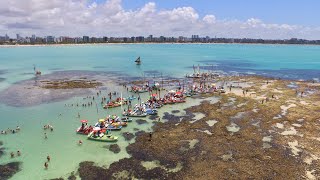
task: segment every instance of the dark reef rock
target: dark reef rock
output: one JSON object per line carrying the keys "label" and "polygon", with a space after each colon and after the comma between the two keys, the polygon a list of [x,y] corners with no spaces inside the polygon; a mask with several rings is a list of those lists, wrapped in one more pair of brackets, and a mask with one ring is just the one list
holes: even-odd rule
{"label": "dark reef rock", "polygon": [[68,180],[76,180],[77,179],[73,171],[70,176],[69,175]]}
{"label": "dark reef rock", "polygon": [[0,165],[0,179],[3,180],[11,178],[12,176],[21,170],[21,164],[23,163],[19,162],[12,162],[4,165]]}
{"label": "dark reef rock", "polygon": [[181,117],[180,116],[176,116],[172,114],[170,114],[167,112],[165,112],[163,117],[162,118],[169,121],[170,122],[175,122],[175,123],[179,122]]}
{"label": "dark reef rock", "polygon": [[105,169],[101,167],[98,167],[94,165],[94,162],[90,162],[86,161],[85,162],[81,162],[79,165],[79,170],[78,168],[79,175],[81,179],[90,180],[95,180],[110,179],[106,177],[107,174]]}
{"label": "dark reef rock", "polygon": [[121,151],[120,146],[117,144],[113,144],[109,146],[109,150],[112,151],[112,152],[117,154],[118,153]]}
{"label": "dark reef rock", "polygon": [[137,119],[136,121],[139,125],[143,124],[148,123],[146,120],[142,119]]}
{"label": "dark reef rock", "polygon": [[145,134],[147,132],[143,131],[139,131],[135,133],[135,136],[139,136]]}
{"label": "dark reef rock", "polygon": [[4,149],[6,148],[2,147],[1,147],[3,144],[3,142],[1,140],[0,143],[0,159],[2,157],[4,153]]}
{"label": "dark reef rock", "polygon": [[175,113],[179,113],[181,111],[177,110],[172,110],[171,112],[175,114]]}
{"label": "dark reef rock", "polygon": [[148,117],[150,118],[148,119],[152,120],[156,120],[160,117],[156,115],[152,115]]}
{"label": "dark reef rock", "polygon": [[[111,164],[108,170],[101,167],[95,166],[93,162],[84,162],[80,163],[79,168],[79,174],[81,179],[92,180],[115,179],[168,179],[168,173],[163,169],[158,167],[150,170],[146,170],[146,168],[141,165],[141,161],[137,160],[133,158],[127,158],[120,160],[117,162]],[[125,178],[123,175],[125,172]]]}
{"label": "dark reef rock", "polygon": [[124,136],[125,140],[129,141],[134,138],[134,134],[133,133],[125,132],[122,134]]}
{"label": "dark reef rock", "polygon": [[0,159],[4,154],[4,148],[2,147],[0,147]]}

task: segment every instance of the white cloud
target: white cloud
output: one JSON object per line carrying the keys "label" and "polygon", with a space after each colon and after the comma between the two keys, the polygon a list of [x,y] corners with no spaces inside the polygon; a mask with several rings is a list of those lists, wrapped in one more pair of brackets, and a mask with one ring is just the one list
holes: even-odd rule
{"label": "white cloud", "polygon": [[213,15],[206,15],[205,17],[204,15],[203,21],[206,23],[211,24],[215,23],[216,19],[217,18]]}
{"label": "white cloud", "polygon": [[97,36],[120,36],[143,35],[153,34],[158,36],[162,35],[171,36],[177,36],[181,35],[188,36],[195,34],[222,37],[234,37],[265,38],[289,38],[294,37],[312,39],[320,39],[320,28],[298,26],[296,25],[267,23],[257,18],[251,18],[245,21],[217,19],[214,15],[204,15],[202,18],[197,11],[191,7],[178,7],[173,9],[159,10],[154,2],[148,2],[143,7],[133,10],[124,10],[121,0],[108,0],[104,3],[98,4],[94,2],[89,4],[89,0],[0,0],[0,34],[7,33],[11,35],[18,33],[25,35],[37,34],[38,35],[59,35],[80,36],[84,35]]}

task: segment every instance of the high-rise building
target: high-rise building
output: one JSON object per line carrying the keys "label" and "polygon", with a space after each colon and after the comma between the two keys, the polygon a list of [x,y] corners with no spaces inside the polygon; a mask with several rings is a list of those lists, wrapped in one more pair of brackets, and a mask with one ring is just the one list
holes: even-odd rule
{"label": "high-rise building", "polygon": [[0,43],[6,42],[5,41],[5,37],[4,36],[0,36]]}
{"label": "high-rise building", "polygon": [[192,42],[199,42],[200,40],[199,35],[192,35]]}
{"label": "high-rise building", "polygon": [[55,41],[55,40],[54,36],[47,36],[46,39],[46,43],[54,43]]}
{"label": "high-rise building", "polygon": [[5,37],[5,41],[9,41],[9,39],[10,39],[8,35],[6,33]]}
{"label": "high-rise building", "polygon": [[21,38],[20,34],[16,34],[16,39],[18,40],[22,39]]}
{"label": "high-rise building", "polygon": [[142,36],[138,36],[137,38],[136,36],[136,41],[139,42],[144,42],[144,37]]}
{"label": "high-rise building", "polygon": [[135,42],[135,37],[131,37],[131,42]]}
{"label": "high-rise building", "polygon": [[88,37],[90,36],[83,36],[83,42],[85,43],[89,43],[90,38]]}
{"label": "high-rise building", "polygon": [[166,40],[167,39],[163,36],[160,36],[160,42],[165,42]]}
{"label": "high-rise building", "polygon": [[30,39],[30,41],[31,43],[35,43],[36,41],[36,37],[37,36],[33,35],[32,36]]}
{"label": "high-rise building", "polygon": [[148,42],[152,42],[154,39],[153,40],[153,35],[149,35],[147,39]]}

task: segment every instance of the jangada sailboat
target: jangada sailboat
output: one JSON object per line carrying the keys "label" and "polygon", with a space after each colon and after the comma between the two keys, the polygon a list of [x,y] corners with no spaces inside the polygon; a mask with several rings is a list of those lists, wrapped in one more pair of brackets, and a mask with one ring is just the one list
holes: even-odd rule
{"label": "jangada sailboat", "polygon": [[140,55],[135,61],[137,65],[140,65],[141,63]]}

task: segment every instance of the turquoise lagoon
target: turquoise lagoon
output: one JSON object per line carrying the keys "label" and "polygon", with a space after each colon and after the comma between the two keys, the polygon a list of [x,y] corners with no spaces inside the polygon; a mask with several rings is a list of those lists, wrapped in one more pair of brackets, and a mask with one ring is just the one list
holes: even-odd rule
{"label": "turquoise lagoon", "polygon": [[[181,77],[192,72],[192,65],[214,65],[214,70],[221,70],[228,73],[255,74],[293,79],[318,79],[320,68],[320,46],[272,45],[207,44],[136,44],[132,45],[94,45],[72,46],[44,46],[0,48],[0,80],[0,91],[1,91],[20,81],[29,79],[33,77],[33,65],[40,69],[44,75],[57,71],[79,70],[92,71],[117,72],[129,77],[158,76],[160,72],[164,76]],[[121,152],[117,154],[112,153],[104,147],[106,143],[87,141],[85,136],[75,134],[76,129],[80,124],[77,115],[79,111],[82,119],[88,119],[92,125],[97,119],[102,118],[109,114],[121,114],[121,109],[114,109],[104,110],[100,107],[97,112],[95,106],[86,108],[78,107],[65,107],[65,104],[70,104],[78,102],[84,102],[83,97],[73,97],[73,98],[58,102],[52,102],[30,107],[11,107],[0,103],[0,130],[15,128],[18,124],[22,131],[16,134],[0,135],[0,139],[4,144],[6,154],[0,158],[0,164],[16,161],[22,161],[22,170],[11,179],[47,179],[59,177],[67,177],[69,173],[76,170],[79,163],[83,161],[93,161],[102,166],[108,166],[113,162],[129,156],[124,148],[135,140],[125,141],[121,134],[125,132],[136,132],[134,128],[151,132],[152,121],[148,119],[146,124],[138,125],[135,121],[121,131],[113,133],[120,137],[117,143],[121,148]],[[176,109],[182,109],[199,102],[199,101],[181,105],[168,106],[160,110],[160,114]],[[54,125],[54,132],[47,131],[48,139],[44,139],[43,125],[48,123]],[[122,91],[124,97],[131,94],[121,87],[114,85],[107,90]],[[48,170],[44,170],[43,165],[48,154],[52,157]],[[22,151],[21,157],[9,158],[9,152]],[[133,61],[141,55],[142,63],[141,67],[137,67]],[[85,143],[81,146],[77,145],[80,138]]]}

